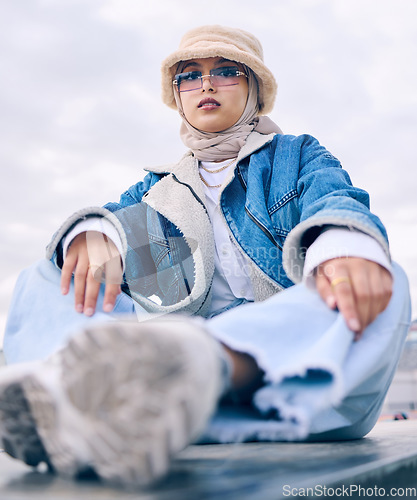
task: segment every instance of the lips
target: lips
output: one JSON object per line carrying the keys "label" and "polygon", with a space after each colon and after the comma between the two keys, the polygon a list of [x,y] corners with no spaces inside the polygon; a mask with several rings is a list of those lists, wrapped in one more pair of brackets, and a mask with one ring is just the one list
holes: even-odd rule
{"label": "lips", "polygon": [[218,107],[220,106],[220,103],[214,99],[212,98],[205,98],[201,100],[198,105],[198,108],[208,109]]}

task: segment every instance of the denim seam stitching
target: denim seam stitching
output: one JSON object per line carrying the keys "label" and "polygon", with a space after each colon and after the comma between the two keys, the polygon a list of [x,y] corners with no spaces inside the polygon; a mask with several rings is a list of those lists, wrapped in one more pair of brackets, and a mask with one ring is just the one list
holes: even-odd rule
{"label": "denim seam stitching", "polygon": [[268,210],[268,213],[271,215],[279,209],[298,195],[298,191],[294,189],[289,192],[285,195]]}

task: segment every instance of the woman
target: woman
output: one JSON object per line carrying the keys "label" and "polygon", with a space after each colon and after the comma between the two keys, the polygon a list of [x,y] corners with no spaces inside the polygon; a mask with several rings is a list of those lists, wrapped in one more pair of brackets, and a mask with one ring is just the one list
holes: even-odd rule
{"label": "woman", "polygon": [[[47,249],[48,259],[22,274],[16,290],[5,339],[5,351],[9,363],[44,358],[65,346],[45,363],[15,365],[4,370],[0,383],[3,442],[7,452],[32,464],[45,460],[61,473],[73,475],[90,466],[104,479],[136,484],[151,481],[167,471],[170,456],[194,440],[222,442],[249,440],[352,439],[364,435],[374,425],[397,363],[410,315],[407,281],[399,267],[391,264],[385,229],[369,209],[367,193],[353,186],[339,162],[311,136],[287,136],[265,115],[273,109],[277,82],[264,63],[259,40],[245,31],[217,26],[204,26],[186,33],[178,49],[162,65],[163,100],[182,116],[181,139],[190,150],[177,164],[150,169],[146,178],[121,195],[120,202],[80,211],[64,223]],[[7,425],[17,412],[9,405],[16,394],[21,403],[21,432],[13,436]],[[134,312],[140,322],[99,321]],[[33,436],[30,453],[20,435]],[[73,335],[77,326],[84,326],[81,334]]]}

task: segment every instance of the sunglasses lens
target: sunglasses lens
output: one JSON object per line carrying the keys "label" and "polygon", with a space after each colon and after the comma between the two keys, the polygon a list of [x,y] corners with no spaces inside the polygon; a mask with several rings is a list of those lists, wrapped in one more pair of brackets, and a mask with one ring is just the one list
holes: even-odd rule
{"label": "sunglasses lens", "polygon": [[235,85],[239,83],[239,78],[241,74],[237,66],[231,67],[222,67],[211,70],[211,81],[214,86],[228,86]]}
{"label": "sunglasses lens", "polygon": [[201,79],[202,73],[199,71],[193,71],[189,72],[181,73],[174,76],[177,82],[178,89],[181,91],[189,91],[199,89],[201,88]]}

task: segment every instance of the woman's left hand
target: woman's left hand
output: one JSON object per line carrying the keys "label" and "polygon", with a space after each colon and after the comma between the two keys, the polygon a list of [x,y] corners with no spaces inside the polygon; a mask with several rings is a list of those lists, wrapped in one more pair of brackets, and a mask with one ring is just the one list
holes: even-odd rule
{"label": "woman's left hand", "polygon": [[364,330],[387,306],[392,295],[392,277],[388,270],[376,263],[362,258],[348,257],[327,260],[318,266],[315,271],[316,286],[320,295],[330,308],[339,310],[344,317],[348,326],[355,334],[355,341],[360,338]]}

